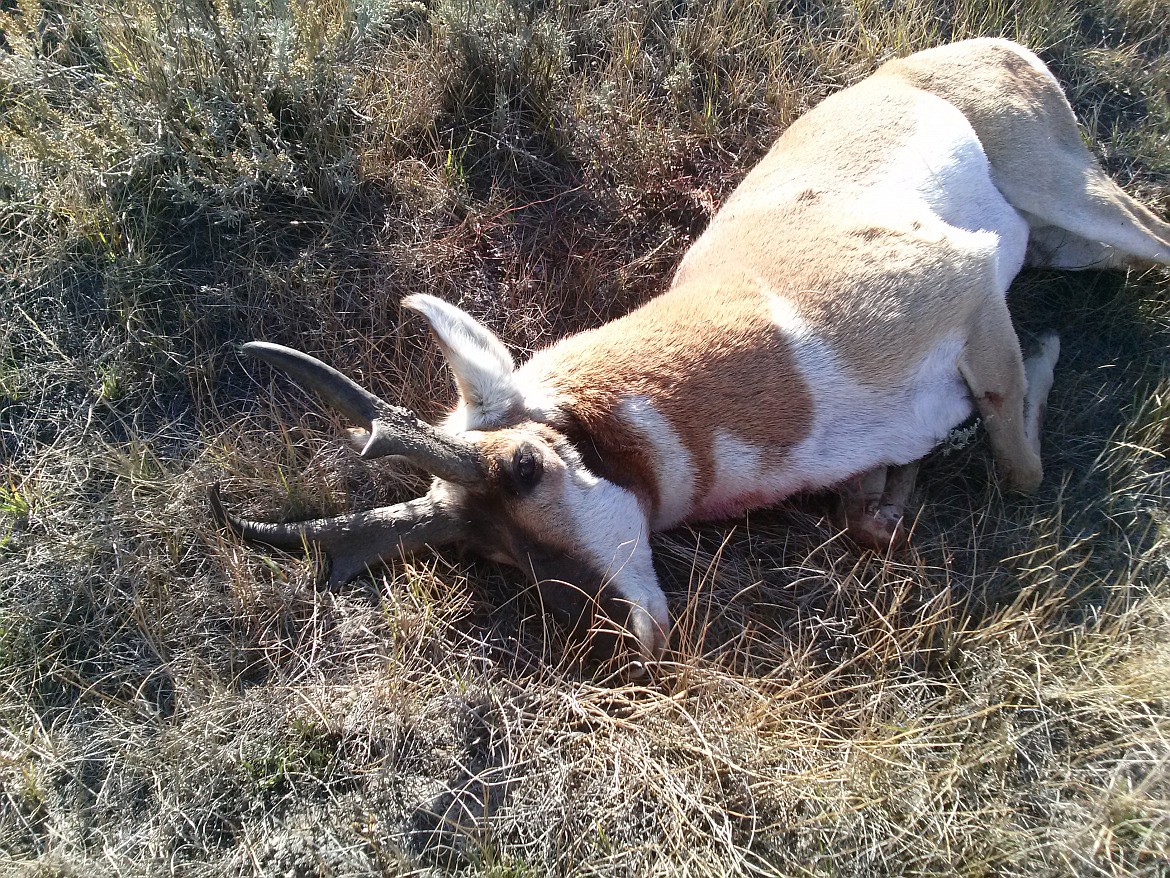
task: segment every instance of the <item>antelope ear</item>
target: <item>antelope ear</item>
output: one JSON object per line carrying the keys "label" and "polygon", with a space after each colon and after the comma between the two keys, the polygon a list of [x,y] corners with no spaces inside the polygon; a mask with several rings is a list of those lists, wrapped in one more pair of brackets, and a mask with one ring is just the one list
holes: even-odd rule
{"label": "antelope ear", "polygon": [[401,305],[418,312],[426,319],[452,369],[466,415],[466,428],[497,426],[503,423],[510,410],[523,401],[514,376],[515,364],[508,350],[493,332],[462,310],[438,298],[423,293],[404,298]]}

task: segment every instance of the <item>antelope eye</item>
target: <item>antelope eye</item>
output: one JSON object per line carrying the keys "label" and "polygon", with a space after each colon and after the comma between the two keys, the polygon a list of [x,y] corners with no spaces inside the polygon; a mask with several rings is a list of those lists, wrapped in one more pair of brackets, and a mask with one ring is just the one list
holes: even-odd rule
{"label": "antelope eye", "polygon": [[517,486],[522,489],[530,489],[538,483],[543,473],[543,461],[538,451],[531,445],[525,444],[518,447],[513,456],[512,467],[513,473]]}

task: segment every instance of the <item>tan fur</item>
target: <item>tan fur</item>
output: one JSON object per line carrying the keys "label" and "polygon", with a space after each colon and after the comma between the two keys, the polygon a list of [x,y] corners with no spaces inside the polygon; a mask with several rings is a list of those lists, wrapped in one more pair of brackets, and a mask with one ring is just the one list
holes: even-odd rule
{"label": "tan fur", "polygon": [[914,134],[908,122],[920,97],[917,88],[885,79],[865,81],[824,101],[815,111],[796,121],[734,193],[681,264],[674,283],[703,282],[716,288],[725,273],[749,271],[796,306],[799,314],[855,370],[860,380],[882,384],[901,377],[947,331],[963,324],[985,300],[988,283],[985,268],[972,254],[954,246],[936,221],[910,214],[896,203],[883,210],[858,206],[857,195],[886,171],[889,156],[904,147]]}
{"label": "tan fur", "polygon": [[[719,289],[727,275],[750,272],[770,291],[792,303],[800,317],[857,372],[859,380],[881,385],[902,376],[936,340],[965,319],[983,299],[987,280],[983,266],[968,253],[951,246],[937,231],[907,223],[861,217],[852,220],[850,204],[826,193],[816,199],[776,205],[763,216],[761,211],[739,210],[733,201],[681,263],[675,283],[704,286],[709,290]],[[707,296],[710,308],[718,308],[718,301]]]}
{"label": "tan fur", "polygon": [[[708,283],[681,284],[619,320],[568,338],[534,356],[524,368],[526,376],[555,385],[568,401],[566,406],[588,427],[601,452],[611,457],[632,451],[637,460],[641,453],[629,445],[634,437],[615,410],[625,396],[647,396],[681,439],[692,458],[698,497],[710,487],[713,473],[714,430],[727,430],[747,443],[784,448],[807,433],[812,402],[791,354],[771,323],[761,287],[749,278],[723,277],[715,298]],[[630,471],[643,481],[634,487],[642,493],[657,498],[651,467],[640,462]]]}
{"label": "tan fur", "polygon": [[[1089,241],[1097,246],[1105,267],[1170,262],[1170,226],[1126,193],[1104,174],[1084,143],[1070,106],[1054,76],[1030,53],[1003,39],[976,39],[924,51],[884,64],[872,79],[898,78],[941,97],[959,109],[972,124],[991,163],[996,185],[1016,208],[1042,219],[1075,232],[1092,230]],[[1121,240],[1101,243],[1102,227],[1112,227]]]}

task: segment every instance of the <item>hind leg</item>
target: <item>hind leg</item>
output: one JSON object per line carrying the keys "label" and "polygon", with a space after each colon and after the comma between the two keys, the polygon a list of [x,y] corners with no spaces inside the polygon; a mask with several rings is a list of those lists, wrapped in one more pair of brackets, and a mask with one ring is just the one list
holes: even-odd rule
{"label": "hind leg", "polygon": [[1024,213],[1025,220],[1029,222],[1029,231],[1026,264],[1030,266],[1074,270],[1142,267],[1148,260],[1133,256],[1115,247],[1083,238],[1055,225],[1047,225],[1037,218]]}
{"label": "hind leg", "polygon": [[1170,264],[1170,225],[1126,193],[1105,174],[1083,140],[1077,120],[1059,84],[1036,55],[1022,47],[1002,40],[972,40],[928,50],[891,63],[881,69],[901,76],[957,106],[971,122],[991,164],[994,183],[1009,203],[1026,217],[1040,245],[1032,255],[1034,263],[1069,268],[1136,265],[1146,261]]}
{"label": "hind leg", "polygon": [[1083,140],[1074,114],[1058,82],[1035,56],[1025,51],[1021,56],[1029,66],[1015,70],[1022,93],[1017,95],[1009,117],[987,120],[996,130],[983,132],[976,119],[972,120],[982,141],[992,144],[988,151],[997,185],[1009,202],[1023,214],[1032,230],[1032,264],[1069,269],[1136,266],[1151,263],[1170,263],[1170,226],[1143,204],[1134,199],[1106,175]]}
{"label": "hind leg", "polygon": [[[1030,228],[1028,262],[1032,265],[1068,269],[1143,267],[1151,263],[1170,264],[1170,226],[1130,196],[1104,174],[1087,148],[1079,140],[1075,143],[1051,145],[1053,151],[1047,157],[1052,183],[1041,192],[1020,182],[1014,189],[1004,184],[1005,195],[1027,221]],[[1001,173],[998,183],[1009,177]]]}

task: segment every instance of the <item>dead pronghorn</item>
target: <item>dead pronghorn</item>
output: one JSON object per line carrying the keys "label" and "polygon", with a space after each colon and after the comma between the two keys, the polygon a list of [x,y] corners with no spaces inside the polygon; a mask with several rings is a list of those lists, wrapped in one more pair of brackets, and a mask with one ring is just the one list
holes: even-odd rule
{"label": "dead pronghorn", "polygon": [[403,301],[426,318],[453,371],[461,401],[440,427],[431,427],[303,353],[258,341],[244,348],[294,377],[362,427],[362,457],[400,455],[436,477],[425,497],[394,506],[301,523],[267,524],[227,516],[212,492],[216,513],[242,536],[288,549],[316,543],[332,556],[331,584],[343,583],[378,561],[454,542],[523,569],[536,580],[542,602],[576,624],[610,623],[634,638],[645,660],[660,656],[671,624],[652,565],[648,534],[687,521],[735,516],[801,491],[838,486],[844,521],[857,540],[882,547],[901,537],[899,521],[920,459],[976,409],[983,418],[1004,481],[1025,493],[1040,483],[1039,429],[1060,343],[1053,333],[1042,338],[1038,352],[1025,361],[1004,300],[1007,288],[1024,263],[1074,269],[1170,261],[1170,228],[1107,179],[1081,141],[1073,114],[1055,79],[1032,53],[1008,41],[980,39],[925,51],[887,64],[862,83],[835,95],[792,125],[726,203],[682,261],[669,291],[619,320],[565,339],[516,368],[502,341],[463,310],[423,294]]}

